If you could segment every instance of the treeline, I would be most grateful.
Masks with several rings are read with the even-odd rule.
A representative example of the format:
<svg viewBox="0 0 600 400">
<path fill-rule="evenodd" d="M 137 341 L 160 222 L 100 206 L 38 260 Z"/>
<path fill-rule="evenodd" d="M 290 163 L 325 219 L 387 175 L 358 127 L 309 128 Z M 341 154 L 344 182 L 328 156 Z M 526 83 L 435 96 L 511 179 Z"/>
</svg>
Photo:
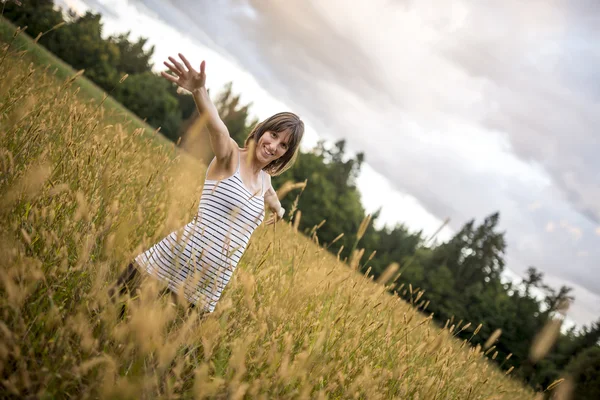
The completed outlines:
<svg viewBox="0 0 600 400">
<path fill-rule="evenodd" d="M 26 32 L 40 44 L 77 70 L 85 69 L 85 76 L 150 125 L 156 128 L 160 127 L 163 135 L 174 141 L 180 136 L 180 130 L 184 120 L 190 116 L 195 107 L 193 99 L 188 96 L 179 96 L 175 87 L 157 74 L 153 73 L 151 60 L 154 50 L 153 46 L 148 48 L 147 39 L 141 38 L 133 42 L 128 33 L 103 38 L 101 15 L 90 12 L 80 16 L 71 11 L 65 12 L 55 6 L 52 0 L 24 0 L 19 2 L 7 2 L 3 4 L 4 10 L 3 16 L 21 27 L 27 26 Z M 129 75 L 125 80 L 121 81 L 125 75 Z"/>
<path fill-rule="evenodd" d="M 364 161 L 364 154 L 349 157 L 343 140 L 329 146 L 321 142 L 311 152 L 301 152 L 295 166 L 274 180 L 275 188 L 282 188 L 289 182 L 307 182 L 306 189 L 297 189 L 282 199 L 283 207 L 294 212 L 286 217 L 298 224 L 298 228 L 359 271 L 375 279 L 390 278 L 389 290 L 414 304 L 426 313 L 432 313 L 437 324 L 450 326 L 459 338 L 469 339 L 473 345 L 482 345 L 499 328 L 502 334 L 487 353 L 490 358 L 537 389 L 543 389 L 568 372 L 576 384 L 577 398 L 599 398 L 600 378 L 598 374 L 600 363 L 600 320 L 588 327 L 559 334 L 561 314 L 565 305 L 572 301 L 571 289 L 564 286 L 556 290 L 544 284 L 542 273 L 532 266 L 520 285 L 502 280 L 506 247 L 505 233 L 498 230 L 499 213 L 493 213 L 479 223 L 469 220 L 449 242 L 439 244 L 429 240 L 420 232 L 411 232 L 403 225 L 381 229 L 374 228 L 380 213 L 367 216 L 360 200 L 360 195 L 355 182 Z M 51 0 L 29 0 L 19 5 L 10 2 L 5 4 L 4 16 L 20 26 L 28 26 L 27 31 L 32 38 L 42 34 L 38 42 L 77 69 L 85 69 L 85 75 L 128 108 L 175 142 L 194 126 L 197 116 L 192 96 L 178 95 L 175 87 L 152 71 L 152 47 L 145 49 L 148 40 L 142 38 L 133 43 L 126 34 L 102 38 L 101 15 L 88 12 L 82 17 L 55 9 Z M 241 104 L 230 83 L 220 93 L 215 103 L 232 136 L 240 145 L 256 121 L 250 119 L 250 104 Z M 184 135 L 181 139 L 190 148 L 206 148 L 206 138 L 189 138 Z M 118 83 L 124 74 L 130 75 L 124 82 Z M 551 344 L 546 353 L 544 345 Z"/>
</svg>

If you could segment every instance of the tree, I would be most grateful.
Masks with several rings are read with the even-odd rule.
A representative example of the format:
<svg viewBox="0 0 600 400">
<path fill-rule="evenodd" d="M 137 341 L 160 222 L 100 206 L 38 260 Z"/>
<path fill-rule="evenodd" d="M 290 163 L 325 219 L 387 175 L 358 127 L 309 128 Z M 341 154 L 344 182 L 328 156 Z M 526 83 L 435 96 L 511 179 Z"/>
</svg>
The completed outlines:
<svg viewBox="0 0 600 400">
<path fill-rule="evenodd" d="M 483 324 L 479 334 L 472 339 L 473 343 L 483 343 L 496 328 L 502 328 L 502 335 L 495 348 L 503 368 L 516 367 L 516 373 L 533 387 L 542 388 L 570 370 L 586 390 L 596 355 L 600 338 L 600 321 L 579 331 L 571 330 L 561 335 L 544 359 L 534 363 L 527 360 L 533 337 L 573 298 L 571 289 L 564 286 L 557 290 L 544 285 L 543 274 L 534 267 L 529 268 L 521 286 L 502 282 L 500 276 L 504 268 L 505 234 L 498 231 L 499 213 L 489 215 L 479 227 L 474 220 L 467 222 L 449 242 L 429 246 L 424 243 L 420 232 L 412 233 L 403 225 L 380 229 L 374 227 L 380 212 L 376 212 L 357 246 L 366 250 L 360 264 L 363 272 L 371 266 L 370 274 L 376 279 L 393 262 L 399 262 L 402 274 L 398 283 L 426 290 L 422 300 L 431 300 L 427 311 L 432 311 L 436 322 L 441 325 L 451 318 L 453 324 L 471 322 L 472 327 L 456 334 L 460 338 L 469 338 L 477 324 Z M 48 0 L 22 0 L 22 7 L 13 2 L 5 3 L 5 16 L 20 26 L 28 26 L 27 33 L 34 37 L 41 32 L 47 32 L 62 21 L 67 22 L 64 26 L 41 37 L 39 42 L 76 69 L 86 69 L 85 75 L 108 92 L 117 85 L 112 93 L 116 99 L 154 127 L 161 127 L 163 134 L 173 141 L 199 125 L 193 96 L 178 94 L 175 86 L 151 72 L 150 60 L 153 50 L 143 38 L 131 42 L 129 33 L 103 39 L 100 14 L 88 13 L 80 17 L 73 13 L 63 14 Z M 365 216 L 356 182 L 364 160 L 362 152 L 352 156 L 348 154 L 345 141 L 341 140 L 328 147 L 322 141 L 311 152 L 301 152 L 294 167 L 272 180 L 276 189 L 286 181 L 301 182 L 305 180 L 309 183 L 298 199 L 297 207 L 302 211 L 299 230 L 308 233 L 325 219 L 325 224 L 316 232 L 319 242 L 329 244 L 342 232 L 345 236 L 327 249 L 336 254 L 343 245 L 342 258 L 350 256 L 350 251 L 357 242 L 357 231 Z M 234 93 L 230 82 L 218 95 L 215 104 L 233 138 L 241 145 L 256 122 L 250 118 L 250 104 L 242 104 L 241 95 Z M 206 162 L 212 157 L 207 132 L 199 127 L 198 145 Z M 288 211 L 292 209 L 298 192 L 292 192 L 281 201 Z M 533 292 L 536 287 L 545 291 L 545 299 L 540 299 Z M 118 81 L 125 72 L 130 77 L 119 86 Z M 366 258 L 374 252 L 376 257 L 366 262 Z M 181 142 L 187 145 L 188 135 Z M 411 295 L 400 293 L 408 300 Z"/>
<path fill-rule="evenodd" d="M 60 11 L 54 9 L 54 4 L 52 0 L 23 0 L 20 5 L 12 1 L 6 1 L 3 3 L 4 11 L 3 16 L 19 27 L 27 26 L 26 32 L 34 38 L 40 33 L 46 32 L 58 24 L 64 21 L 63 17 Z"/>
<path fill-rule="evenodd" d="M 167 90 L 168 82 L 161 77 L 151 72 L 145 72 L 140 74 L 136 74 L 129 77 L 117 87 L 115 97 L 130 110 L 142 118 L 145 118 L 150 125 L 157 128 L 161 126 L 161 132 L 170 139 L 176 141 L 181 119 L 178 107 L 177 99 L 172 96 Z"/>
<path fill-rule="evenodd" d="M 353 183 L 352 176 L 357 173 L 361 163 L 361 156 L 345 161 L 344 146 L 340 141 L 333 149 L 325 149 L 325 144 L 321 142 L 309 153 L 300 153 L 294 166 L 280 176 L 274 178 L 274 185 L 278 187 L 287 181 L 300 182 L 307 180 L 307 186 L 298 201 L 298 208 L 302 213 L 300 224 L 300 229 L 306 233 L 326 219 L 326 223 L 316 232 L 320 243 L 331 243 L 339 234 L 343 233 L 344 237 L 328 248 L 335 253 L 343 246 L 342 257 L 348 257 L 356 238 L 356 234 L 361 223 L 365 216 L 365 211 L 361 204 L 359 191 Z M 295 197 L 288 196 L 281 200 L 283 207 L 287 210 L 291 210 Z"/>
<path fill-rule="evenodd" d="M 143 49 L 147 44 L 147 38 L 138 38 L 137 42 L 133 42 L 129 40 L 130 32 L 126 32 L 128 33 L 112 36 L 107 40 L 114 44 L 119 50 L 119 61 L 113 66 L 122 74 L 139 74 L 151 71 L 152 67 L 151 58 L 154 52 L 154 46 L 151 46 L 147 51 Z"/>
<path fill-rule="evenodd" d="M 180 126 L 179 135 L 182 137 L 181 146 L 197 158 L 207 163 L 214 157 L 210 145 L 210 141 L 207 129 L 198 125 L 200 116 L 197 109 L 193 96 L 186 94 L 178 94 L 174 85 L 170 85 L 169 90 L 178 101 L 180 110 L 184 121 Z M 250 121 L 249 112 L 250 104 L 240 105 L 240 96 L 233 93 L 231 81 L 229 82 L 218 95 L 215 104 L 221 118 L 228 129 L 230 135 L 237 142 L 239 146 L 243 146 L 246 138 L 251 129 L 258 122 L 255 120 Z"/>
<path fill-rule="evenodd" d="M 85 69 L 85 76 L 109 93 L 116 86 L 121 77 L 114 67 L 119 63 L 120 53 L 117 45 L 102 38 L 102 30 L 101 15 L 88 12 L 84 15 L 77 18 L 59 29 L 43 43 L 48 49 L 76 69 Z"/>
<path fill-rule="evenodd" d="M 433 271 L 429 271 L 426 278 L 427 287 L 435 289 L 428 291 L 427 299 L 432 303 L 436 305 L 435 309 L 437 310 L 438 316 L 445 320 L 449 318 L 454 314 L 455 310 L 447 305 L 454 303 L 455 294 L 454 287 L 454 277 L 448 267 L 444 265 L 441 265 Z M 418 286 L 422 287 L 425 285 L 421 284 Z M 410 279 L 410 277 L 404 277 Z M 452 299 L 452 301 L 447 300 Z"/>
<path fill-rule="evenodd" d="M 600 399 L 600 347 L 596 345 L 585 350 L 570 362 L 566 369 L 566 371 L 573 381 L 574 386 L 573 399 Z"/>
<path fill-rule="evenodd" d="M 349 158 L 345 161 L 346 155 L 346 141 L 344 139 L 336 141 L 332 149 L 327 149 L 322 141 L 315 149 L 316 153 L 323 157 L 325 163 L 327 163 L 331 168 L 332 178 L 334 179 L 333 184 L 337 186 L 355 186 L 355 181 L 358 176 L 361 167 L 364 160 L 364 153 L 360 152 L 356 154 L 355 158 Z"/>
<path fill-rule="evenodd" d="M 231 137 L 237 142 L 239 146 L 243 146 L 246 138 L 252 128 L 258 121 L 256 120 L 250 120 L 249 111 L 251 104 L 241 105 L 240 94 L 233 94 L 232 86 L 232 82 L 228 82 L 218 96 L 215 102 L 215 107 L 217 108 L 219 115 L 224 122 L 228 129 Z"/>
<path fill-rule="evenodd" d="M 589 348 L 600 344 L 600 318 L 589 327 L 584 326 L 576 336 L 573 332 L 568 333 L 565 337 L 567 339 L 561 347 L 559 353 L 561 355 L 560 364 L 559 364 L 561 368 L 566 366 L 571 359 L 579 355 L 580 353 Z"/>
<path fill-rule="evenodd" d="M 470 221 L 446 244 L 441 245 L 436 249 L 435 256 L 432 261 L 438 265 L 445 263 L 455 276 L 456 290 L 461 292 L 471 285 L 477 283 L 487 283 L 493 280 L 499 280 L 504 267 L 503 255 L 506 248 L 506 244 L 503 233 L 495 231 L 499 218 L 499 213 L 494 213 L 486 218 L 480 226 L 474 227 L 474 221 Z"/>
<path fill-rule="evenodd" d="M 182 120 L 186 122 L 180 127 L 180 136 L 184 136 L 183 135 L 185 131 L 184 125 L 189 125 L 198 116 L 197 107 L 194 99 L 192 95 L 179 93 L 176 85 L 170 84 L 168 87 L 168 91 L 173 97 L 177 99 L 179 105 L 178 107 L 180 111 Z"/>
<path fill-rule="evenodd" d="M 543 314 L 548 317 L 557 312 L 564 312 L 568 306 L 575 298 L 569 294 L 572 292 L 572 288 L 562 285 L 558 291 L 558 292 L 552 288 L 546 285 L 543 285 L 544 289 L 546 290 L 547 294 L 545 298 L 546 309 Z"/>
<path fill-rule="evenodd" d="M 370 254 L 376 250 L 376 257 L 369 263 L 372 266 L 371 273 L 376 279 L 392 262 L 399 262 L 402 269 L 404 277 L 414 284 L 418 284 L 422 279 L 422 267 L 417 260 L 410 260 L 417 250 L 423 244 L 422 231 L 411 233 L 405 225 L 399 224 L 392 228 L 385 227 L 380 230 L 373 228 L 379 213 L 375 213 L 372 220 L 373 222 L 365 234 L 362 241 L 366 254 Z M 420 278 L 417 278 L 415 274 L 418 274 Z"/>
<path fill-rule="evenodd" d="M 543 274 L 534 267 L 529 267 L 526 272 L 526 278 L 522 281 L 525 286 L 525 297 L 529 297 L 531 288 L 538 288 L 541 283 L 543 278 Z"/>
</svg>

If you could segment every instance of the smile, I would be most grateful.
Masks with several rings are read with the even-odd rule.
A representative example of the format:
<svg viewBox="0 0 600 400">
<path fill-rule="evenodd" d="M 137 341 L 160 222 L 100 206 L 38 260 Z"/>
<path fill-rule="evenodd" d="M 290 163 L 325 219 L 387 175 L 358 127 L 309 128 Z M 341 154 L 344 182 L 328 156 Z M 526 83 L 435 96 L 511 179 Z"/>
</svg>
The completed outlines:
<svg viewBox="0 0 600 400">
<path fill-rule="evenodd" d="M 264 153 L 266 157 L 271 157 L 275 154 L 270 153 L 264 145 L 263 147 L 263 153 Z"/>
</svg>

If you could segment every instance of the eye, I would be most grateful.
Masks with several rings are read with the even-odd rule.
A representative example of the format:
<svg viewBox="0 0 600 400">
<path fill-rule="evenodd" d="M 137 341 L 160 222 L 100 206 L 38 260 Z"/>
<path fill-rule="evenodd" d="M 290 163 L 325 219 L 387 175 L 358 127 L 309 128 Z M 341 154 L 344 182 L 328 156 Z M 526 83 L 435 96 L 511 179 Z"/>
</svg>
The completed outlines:
<svg viewBox="0 0 600 400">
<path fill-rule="evenodd" d="M 283 149 L 287 150 L 288 148 L 288 144 L 286 143 L 281 143 L 281 145 L 283 148 Z"/>
<path fill-rule="evenodd" d="M 277 133 L 275 132 L 271 132 L 271 136 L 274 138 L 278 137 L 277 136 Z"/>
</svg>

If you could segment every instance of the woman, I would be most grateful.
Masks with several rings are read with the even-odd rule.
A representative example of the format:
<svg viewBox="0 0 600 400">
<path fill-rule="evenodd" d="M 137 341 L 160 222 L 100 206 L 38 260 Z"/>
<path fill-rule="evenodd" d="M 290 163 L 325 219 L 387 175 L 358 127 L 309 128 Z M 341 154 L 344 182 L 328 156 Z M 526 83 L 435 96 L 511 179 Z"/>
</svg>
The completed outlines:
<svg viewBox="0 0 600 400">
<path fill-rule="evenodd" d="M 271 184 L 271 176 L 282 173 L 293 164 L 304 130 L 304 124 L 295 114 L 286 112 L 277 114 L 258 124 L 246 139 L 244 148 L 240 149 L 232 138 L 210 99 L 205 86 L 205 61 L 201 63 L 199 72 L 195 70 L 183 55 L 179 53 L 182 63 L 171 57 L 165 64 L 174 75 L 163 72 L 163 77 L 192 93 L 200 114 L 206 116 L 211 146 L 215 156 L 209 165 L 197 214 L 183 229 L 172 233 L 146 251 L 138 255 L 121 276 L 110 292 L 111 298 L 118 289 L 122 294 L 140 279 L 140 270 L 145 271 L 164 282 L 173 293 L 183 293 L 185 298 L 202 311 L 213 312 L 222 293 L 246 248 L 252 233 L 264 220 L 266 205 L 275 215 L 268 223 L 276 223 L 285 213 Z"/>
</svg>

